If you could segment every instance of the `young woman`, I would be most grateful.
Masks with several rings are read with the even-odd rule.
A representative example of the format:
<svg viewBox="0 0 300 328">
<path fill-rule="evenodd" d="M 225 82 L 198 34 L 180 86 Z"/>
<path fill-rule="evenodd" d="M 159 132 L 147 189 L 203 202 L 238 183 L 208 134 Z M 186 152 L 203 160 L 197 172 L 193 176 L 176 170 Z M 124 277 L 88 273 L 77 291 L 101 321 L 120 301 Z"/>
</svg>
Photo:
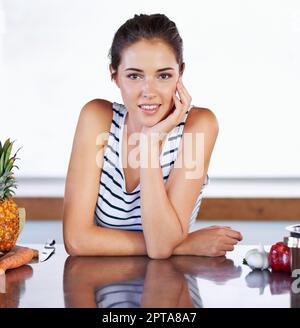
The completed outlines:
<svg viewBox="0 0 300 328">
<path fill-rule="evenodd" d="M 182 41 L 175 24 L 162 14 L 147 15 L 141 14 L 125 22 L 115 34 L 110 51 L 111 62 L 109 66 L 112 79 L 120 90 L 124 105 L 102 99 L 96 99 L 87 103 L 81 110 L 75 134 L 65 187 L 63 218 L 64 241 L 67 252 L 71 255 L 101 255 L 105 256 L 140 255 L 148 255 L 151 259 L 167 258 L 173 255 L 223 256 L 226 252 L 234 249 L 234 245 L 243 238 L 239 232 L 227 227 L 213 226 L 189 233 L 191 225 L 196 219 L 201 204 L 203 187 L 208 183 L 208 167 L 218 132 L 218 122 L 212 110 L 191 105 L 191 97 L 183 83 L 182 79 L 185 66 L 182 51 Z M 196 158 L 196 163 L 192 163 L 192 158 Z M 197 167 L 191 171 L 192 164 Z"/>
</svg>

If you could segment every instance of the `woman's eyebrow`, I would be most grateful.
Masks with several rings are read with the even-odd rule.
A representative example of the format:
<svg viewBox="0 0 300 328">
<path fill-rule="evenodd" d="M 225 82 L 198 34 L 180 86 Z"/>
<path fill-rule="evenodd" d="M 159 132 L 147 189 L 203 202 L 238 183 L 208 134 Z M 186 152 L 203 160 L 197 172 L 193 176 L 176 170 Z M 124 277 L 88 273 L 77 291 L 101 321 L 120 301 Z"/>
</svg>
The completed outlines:
<svg viewBox="0 0 300 328">
<path fill-rule="evenodd" d="M 170 67 L 167 67 L 159 69 L 156 71 L 159 72 L 167 70 L 174 70 L 174 68 Z M 123 71 L 126 71 L 131 70 L 139 72 L 143 72 L 143 70 L 136 68 L 128 68 Z"/>
</svg>

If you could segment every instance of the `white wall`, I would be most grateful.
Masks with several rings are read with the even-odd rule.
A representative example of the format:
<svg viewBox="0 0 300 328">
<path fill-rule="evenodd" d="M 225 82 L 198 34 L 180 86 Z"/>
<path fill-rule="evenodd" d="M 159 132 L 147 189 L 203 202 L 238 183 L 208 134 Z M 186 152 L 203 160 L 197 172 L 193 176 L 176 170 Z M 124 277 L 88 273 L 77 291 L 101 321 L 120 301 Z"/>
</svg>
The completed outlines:
<svg viewBox="0 0 300 328">
<path fill-rule="evenodd" d="M 300 1 L 261 0 L 243 1 L 238 0 L 190 1 L 145 1 L 137 0 L 112 2 L 95 0 L 0 0 L 0 141 L 8 138 L 17 139 L 15 149 L 21 146 L 18 176 L 27 177 L 65 177 L 78 115 L 82 106 L 92 98 L 101 98 L 122 102 L 119 91 L 110 80 L 108 53 L 114 33 L 120 25 L 136 13 L 163 13 L 175 21 L 184 41 L 184 57 L 186 64 L 184 82 L 193 98 L 193 105 L 211 108 L 219 118 L 220 132 L 211 162 L 209 172 L 212 177 L 300 177 L 300 138 L 299 134 L 300 108 Z"/>
</svg>

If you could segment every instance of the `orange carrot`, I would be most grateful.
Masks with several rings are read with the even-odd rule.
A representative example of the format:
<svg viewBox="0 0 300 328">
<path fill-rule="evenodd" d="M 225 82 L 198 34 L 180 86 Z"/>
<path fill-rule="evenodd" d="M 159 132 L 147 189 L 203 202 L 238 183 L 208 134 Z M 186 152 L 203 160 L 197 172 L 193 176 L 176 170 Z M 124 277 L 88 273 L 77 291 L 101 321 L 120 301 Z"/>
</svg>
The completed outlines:
<svg viewBox="0 0 300 328">
<path fill-rule="evenodd" d="M 3 256 L 0 260 L 0 274 L 4 274 L 7 269 L 11 269 L 19 267 L 31 261 L 35 255 L 36 255 L 34 250 L 30 248 L 26 247 L 18 247 L 15 252 L 11 254 L 7 254 L 7 256 Z"/>
</svg>

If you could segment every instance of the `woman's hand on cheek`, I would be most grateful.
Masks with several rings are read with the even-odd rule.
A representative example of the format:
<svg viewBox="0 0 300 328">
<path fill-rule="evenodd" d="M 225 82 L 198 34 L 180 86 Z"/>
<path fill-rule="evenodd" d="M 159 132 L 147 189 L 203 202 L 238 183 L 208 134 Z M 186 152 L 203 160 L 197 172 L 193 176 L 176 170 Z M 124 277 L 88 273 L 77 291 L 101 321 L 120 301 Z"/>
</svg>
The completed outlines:
<svg viewBox="0 0 300 328">
<path fill-rule="evenodd" d="M 174 109 L 166 118 L 150 128 L 148 127 L 143 128 L 142 132 L 147 135 L 153 137 L 168 133 L 182 121 L 186 112 L 190 107 L 192 98 L 191 97 L 186 89 L 183 85 L 181 77 L 177 81 L 176 89 L 173 94 Z M 175 95 L 177 90 L 180 98 L 180 99 Z"/>
</svg>

